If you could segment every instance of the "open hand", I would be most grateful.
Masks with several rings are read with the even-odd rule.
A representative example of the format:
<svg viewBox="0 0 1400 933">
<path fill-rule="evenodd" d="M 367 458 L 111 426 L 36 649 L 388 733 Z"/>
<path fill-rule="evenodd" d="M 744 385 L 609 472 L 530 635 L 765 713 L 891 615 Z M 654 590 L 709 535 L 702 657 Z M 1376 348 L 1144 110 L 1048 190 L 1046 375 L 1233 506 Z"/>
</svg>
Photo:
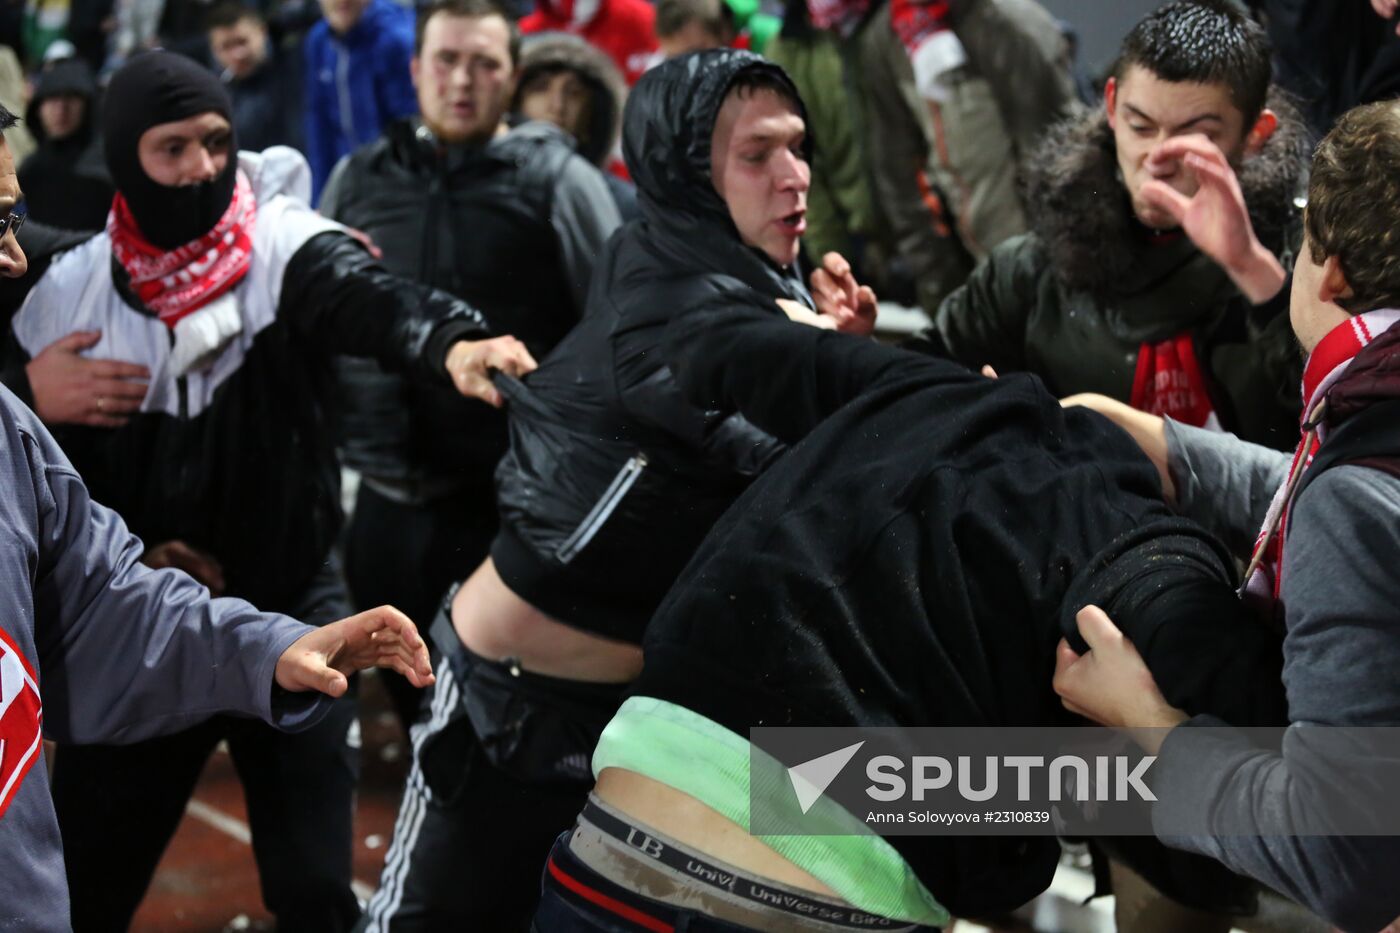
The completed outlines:
<svg viewBox="0 0 1400 933">
<path fill-rule="evenodd" d="M 876 294 L 867 286 L 859 286 L 854 277 L 850 264 L 839 253 L 829 252 L 823 257 L 822 265 L 811 274 L 810 283 L 813 299 L 820 314 L 833 318 L 837 331 L 866 337 L 873 333 L 878 311 Z"/>
<path fill-rule="evenodd" d="M 490 378 L 493 370 L 520 377 L 533 371 L 539 366 L 523 343 L 510 335 L 479 341 L 460 341 L 452 346 L 446 360 L 446 368 L 457 389 L 462 395 L 479 399 L 497 408 L 502 406 L 502 397 Z"/>
<path fill-rule="evenodd" d="M 348 688 L 348 675 L 372 667 L 390 668 L 403 675 L 416 687 L 426 687 L 434 681 L 427 647 L 413 623 L 402 613 L 390 606 L 382 606 L 315 629 L 291 644 L 277 662 L 274 676 L 278 685 L 291 692 L 317 690 L 333 697 L 342 696 Z"/>
<path fill-rule="evenodd" d="M 26 366 L 36 413 L 47 424 L 75 424 L 111 428 L 124 426 L 132 414 L 138 411 L 146 395 L 149 371 L 145 366 L 113 360 L 88 359 L 80 353 L 96 345 L 101 337 L 101 331 L 79 331 L 63 337 L 41 350 Z"/>
<path fill-rule="evenodd" d="M 172 568 L 181 570 L 209 589 L 212 595 L 219 596 L 224 592 L 225 582 L 221 565 L 212 555 L 178 540 L 171 540 L 147 549 L 141 559 L 142 564 L 155 569 Z"/>
<path fill-rule="evenodd" d="M 1153 179 L 1143 184 L 1141 191 L 1143 199 L 1172 216 L 1199 249 L 1224 269 L 1244 294 L 1257 304 L 1272 298 L 1282 287 L 1287 275 L 1278 260 L 1259 241 L 1255 235 L 1238 178 L 1219 148 L 1202 134 L 1193 134 L 1166 139 L 1148 158 L 1149 169 L 1175 160 L 1198 181 L 1197 193 L 1188 197 L 1161 180 Z"/>
</svg>

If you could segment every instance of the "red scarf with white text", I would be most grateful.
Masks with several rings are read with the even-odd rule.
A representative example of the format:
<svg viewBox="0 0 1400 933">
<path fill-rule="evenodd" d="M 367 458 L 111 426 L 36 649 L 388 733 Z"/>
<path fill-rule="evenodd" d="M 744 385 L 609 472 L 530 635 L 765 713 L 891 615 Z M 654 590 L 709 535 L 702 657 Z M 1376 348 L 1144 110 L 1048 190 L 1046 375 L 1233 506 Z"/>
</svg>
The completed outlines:
<svg viewBox="0 0 1400 933">
<path fill-rule="evenodd" d="M 1185 424 L 1219 430 L 1220 425 L 1212 404 L 1204 375 L 1197 360 L 1192 335 L 1187 332 L 1154 344 L 1145 343 L 1140 347 L 1130 405 L 1135 409 L 1157 415 L 1166 416 Z"/>
<path fill-rule="evenodd" d="M 114 256 L 129 276 L 131 286 L 138 298 L 172 329 L 183 318 L 228 292 L 242 280 L 251 265 L 253 232 L 256 215 L 256 200 L 246 175 L 240 170 L 230 204 L 216 225 L 201 237 L 168 252 L 145 240 L 121 192 L 116 195 L 107 225 Z"/>
</svg>

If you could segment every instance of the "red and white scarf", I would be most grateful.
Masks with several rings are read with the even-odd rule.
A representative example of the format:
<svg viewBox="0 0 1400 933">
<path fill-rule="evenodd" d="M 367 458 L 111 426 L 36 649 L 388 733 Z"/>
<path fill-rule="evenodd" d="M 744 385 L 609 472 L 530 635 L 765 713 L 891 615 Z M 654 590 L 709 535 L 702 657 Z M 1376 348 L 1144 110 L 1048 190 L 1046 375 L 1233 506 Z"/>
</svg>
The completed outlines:
<svg viewBox="0 0 1400 933">
<path fill-rule="evenodd" d="M 914 72 L 917 90 L 923 98 L 942 103 L 951 95 L 945 80 L 948 73 L 965 64 L 967 57 L 964 47 L 950 27 L 950 0 L 892 0 L 890 11 L 892 28 L 908 52 Z"/>
<path fill-rule="evenodd" d="M 1304 370 L 1302 385 L 1303 407 L 1300 426 L 1302 438 L 1292 459 L 1287 479 L 1275 493 L 1256 541 L 1241 593 L 1269 604 L 1276 603 L 1281 593 L 1283 558 L 1289 509 L 1302 477 L 1325 439 L 1326 398 L 1360 351 L 1400 320 L 1400 310 L 1378 310 L 1353 316 L 1330 331 L 1310 354 Z"/>
<path fill-rule="evenodd" d="M 114 256 L 128 274 L 133 292 L 172 330 L 179 321 L 228 292 L 242 280 L 251 265 L 253 232 L 256 215 L 256 200 L 247 176 L 239 170 L 231 203 L 215 226 L 202 236 L 173 250 L 164 250 L 148 242 L 142 234 L 123 196 L 116 194 L 107 225 Z"/>
</svg>

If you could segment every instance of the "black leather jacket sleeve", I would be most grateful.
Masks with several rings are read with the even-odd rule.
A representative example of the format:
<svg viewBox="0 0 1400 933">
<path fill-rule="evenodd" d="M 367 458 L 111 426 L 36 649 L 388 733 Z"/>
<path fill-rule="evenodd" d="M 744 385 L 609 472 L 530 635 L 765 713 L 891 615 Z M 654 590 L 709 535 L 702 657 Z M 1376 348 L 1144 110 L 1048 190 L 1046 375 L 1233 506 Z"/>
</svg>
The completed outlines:
<svg viewBox="0 0 1400 933">
<path fill-rule="evenodd" d="M 471 305 L 444 292 L 388 273 L 357 240 L 341 232 L 326 232 L 309 239 L 292 257 L 285 271 L 279 315 L 286 315 L 293 326 L 329 351 L 350 356 L 375 358 L 388 369 L 412 372 L 447 382 L 446 353 L 456 341 L 482 339 L 491 336 L 484 316 Z"/>
</svg>

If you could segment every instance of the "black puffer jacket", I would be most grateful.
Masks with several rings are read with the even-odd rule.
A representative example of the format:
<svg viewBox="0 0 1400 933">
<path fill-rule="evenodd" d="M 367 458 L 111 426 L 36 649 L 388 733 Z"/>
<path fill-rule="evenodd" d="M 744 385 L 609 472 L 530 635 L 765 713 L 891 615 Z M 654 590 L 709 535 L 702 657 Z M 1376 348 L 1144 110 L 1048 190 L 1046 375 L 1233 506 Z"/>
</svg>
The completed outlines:
<svg viewBox="0 0 1400 933">
<path fill-rule="evenodd" d="M 618 223 L 600 174 L 576 155 L 568 138 L 553 126 L 536 122 L 524 124 L 482 146 L 442 146 L 414 119 L 392 124 L 380 139 L 356 151 L 338 166 L 326 186 L 319 208 L 324 215 L 368 233 L 383 250 L 383 263 L 394 273 L 457 295 L 481 310 L 494 332 L 521 339 L 539 360 L 581 319 L 591 263 Z M 384 372 L 374 361 L 344 357 L 338 361 L 342 452 L 347 464 L 383 482 L 390 480 L 414 498 L 432 498 L 431 491 L 464 482 L 485 488 L 506 446 L 505 420 L 497 411 L 461 396 L 451 386 L 427 384 Z"/>
<path fill-rule="evenodd" d="M 624 119 L 624 155 L 639 190 L 642 218 L 625 226 L 609 243 L 596 269 L 585 318 L 526 381 L 503 383 L 509 401 L 511 448 L 496 474 L 502 527 L 491 552 L 503 580 L 529 603 L 566 623 L 623 640 L 638 642 L 649 616 L 714 521 L 781 450 L 781 445 L 733 412 L 695 408 L 678 393 L 661 342 L 667 323 L 715 297 L 777 315 L 776 298 L 811 301 L 794 270 L 777 269 L 764 255 L 743 245 L 710 178 L 710 143 L 717 112 L 734 77 L 746 69 L 781 70 L 750 53 L 727 50 L 676 58 L 647 73 L 630 95 Z"/>
</svg>

